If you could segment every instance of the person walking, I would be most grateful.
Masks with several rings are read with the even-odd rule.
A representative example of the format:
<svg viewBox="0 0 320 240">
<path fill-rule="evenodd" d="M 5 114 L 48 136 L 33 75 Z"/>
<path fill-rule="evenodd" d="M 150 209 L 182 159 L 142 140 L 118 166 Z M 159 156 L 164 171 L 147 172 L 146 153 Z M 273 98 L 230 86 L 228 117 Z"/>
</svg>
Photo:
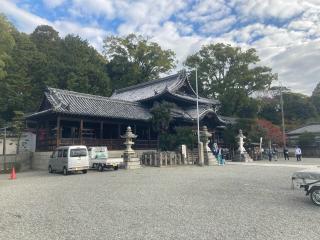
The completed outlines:
<svg viewBox="0 0 320 240">
<path fill-rule="evenodd" d="M 219 146 L 217 152 L 217 156 L 219 165 L 223 166 L 225 164 L 224 161 L 223 155 L 223 151 L 221 147 L 222 146 Z"/>
<path fill-rule="evenodd" d="M 283 150 L 284 158 L 285 160 L 289 160 L 289 152 L 287 148 L 284 148 Z"/>
<path fill-rule="evenodd" d="M 268 150 L 268 158 L 271 163 L 272 159 L 272 154 L 273 156 L 272 151 L 272 150 L 270 147 Z"/>
<path fill-rule="evenodd" d="M 301 161 L 301 157 L 302 153 L 301 149 L 298 145 L 295 150 L 295 153 L 297 161 Z"/>
</svg>

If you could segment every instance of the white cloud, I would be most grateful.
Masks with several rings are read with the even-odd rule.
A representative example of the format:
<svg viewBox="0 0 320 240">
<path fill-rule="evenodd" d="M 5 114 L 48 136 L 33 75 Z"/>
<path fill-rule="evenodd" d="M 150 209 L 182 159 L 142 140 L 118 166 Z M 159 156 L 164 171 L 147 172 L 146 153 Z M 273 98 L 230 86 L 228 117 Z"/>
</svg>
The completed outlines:
<svg viewBox="0 0 320 240">
<path fill-rule="evenodd" d="M 320 60 L 319 48 L 320 42 L 320 0 L 203 0 L 199 1 L 189 0 L 164 0 L 160 1 L 144 0 L 42 0 L 47 8 L 63 8 L 67 2 L 69 15 L 59 17 L 52 21 L 39 17 L 27 10 L 17 7 L 18 1 L 1 0 L 0 11 L 14 20 L 18 29 L 27 32 L 32 32 L 35 27 L 40 24 L 46 24 L 51 25 L 59 31 L 63 36 L 69 33 L 77 34 L 86 39 L 101 52 L 104 37 L 109 34 L 109 30 L 116 34 L 125 35 L 133 32 L 144 35 L 159 43 L 164 49 L 171 49 L 176 52 L 180 67 L 187 56 L 199 50 L 202 44 L 222 42 L 227 43 L 247 49 L 251 47 L 256 48 L 263 64 L 271 66 L 283 81 L 295 90 L 310 94 L 313 88 L 319 80 L 319 68 L 316 63 Z M 108 23 L 113 24 L 114 19 L 118 23 L 109 28 Z M 98 26 L 103 21 L 104 26 Z"/>
<path fill-rule="evenodd" d="M 23 31 L 28 33 L 32 32 L 37 25 L 44 24 L 50 24 L 50 22 L 45 19 L 44 19 L 19 8 L 13 3 L 9 1 L 5 0 L 2 0 L 0 7 L 0 12 L 4 13 L 7 16 L 11 19 L 13 19 L 15 24 L 19 29 L 23 29 Z"/>
<path fill-rule="evenodd" d="M 248 18 L 257 18 L 261 19 L 276 18 L 282 20 L 289 19 L 296 16 L 304 11 L 306 7 L 301 0 L 231 0 L 230 2 L 232 6 L 243 18 L 243 19 Z"/>
<path fill-rule="evenodd" d="M 43 0 L 43 3 L 49 8 L 55 8 L 62 5 L 65 1 L 66 0 Z"/>
</svg>

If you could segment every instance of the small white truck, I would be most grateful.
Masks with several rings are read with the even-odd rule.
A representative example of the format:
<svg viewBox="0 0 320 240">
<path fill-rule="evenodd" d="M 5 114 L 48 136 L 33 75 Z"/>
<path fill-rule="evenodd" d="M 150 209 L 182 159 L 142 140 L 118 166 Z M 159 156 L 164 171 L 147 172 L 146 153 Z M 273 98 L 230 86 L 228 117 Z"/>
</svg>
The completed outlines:
<svg viewBox="0 0 320 240">
<path fill-rule="evenodd" d="M 107 147 L 90 147 L 88 148 L 89 156 L 89 160 L 90 168 L 95 169 L 97 169 L 102 172 L 106 168 L 113 168 L 114 170 L 118 170 L 119 166 L 123 163 L 122 159 L 113 159 L 108 157 L 108 151 Z"/>
</svg>

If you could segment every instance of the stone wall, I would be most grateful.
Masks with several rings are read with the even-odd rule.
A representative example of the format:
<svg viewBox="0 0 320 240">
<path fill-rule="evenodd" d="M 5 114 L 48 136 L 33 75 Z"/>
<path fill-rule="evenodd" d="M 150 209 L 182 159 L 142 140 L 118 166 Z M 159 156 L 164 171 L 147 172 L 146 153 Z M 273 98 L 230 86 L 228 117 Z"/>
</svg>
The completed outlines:
<svg viewBox="0 0 320 240">
<path fill-rule="evenodd" d="M 33 153 L 33 155 L 31 167 L 34 170 L 46 170 L 48 169 L 48 165 L 50 157 L 52 153 L 51 151 L 49 152 L 37 152 Z"/>
<path fill-rule="evenodd" d="M 24 152 L 17 155 L 6 155 L 6 156 L 5 160 L 3 155 L 0 155 L 0 173 L 9 172 L 12 168 L 13 164 L 14 165 L 17 171 L 26 171 L 31 169 L 33 153 L 29 152 Z"/>
</svg>

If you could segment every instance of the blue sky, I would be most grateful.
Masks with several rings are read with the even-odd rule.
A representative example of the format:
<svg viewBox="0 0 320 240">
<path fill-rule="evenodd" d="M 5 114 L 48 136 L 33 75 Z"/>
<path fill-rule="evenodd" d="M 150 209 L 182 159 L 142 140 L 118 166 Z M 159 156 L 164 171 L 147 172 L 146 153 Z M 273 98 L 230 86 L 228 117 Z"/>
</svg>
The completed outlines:
<svg viewBox="0 0 320 240">
<path fill-rule="evenodd" d="M 178 61 L 178 69 L 189 54 L 196 52 L 204 44 L 221 42 L 239 46 L 245 49 L 252 47 L 256 48 L 263 64 L 272 67 L 284 84 L 294 91 L 311 95 L 312 91 L 320 79 L 320 0 L 180 0 L 43 0 L 0 0 L 0 12 L 4 13 L 16 26 L 19 30 L 28 33 L 32 32 L 37 25 L 42 24 L 52 25 L 63 36 L 69 33 L 77 34 L 89 41 L 92 46 L 101 51 L 103 39 L 110 34 L 124 35 L 131 33 L 141 34 L 160 44 L 164 48 L 170 48 L 176 52 Z"/>
</svg>

